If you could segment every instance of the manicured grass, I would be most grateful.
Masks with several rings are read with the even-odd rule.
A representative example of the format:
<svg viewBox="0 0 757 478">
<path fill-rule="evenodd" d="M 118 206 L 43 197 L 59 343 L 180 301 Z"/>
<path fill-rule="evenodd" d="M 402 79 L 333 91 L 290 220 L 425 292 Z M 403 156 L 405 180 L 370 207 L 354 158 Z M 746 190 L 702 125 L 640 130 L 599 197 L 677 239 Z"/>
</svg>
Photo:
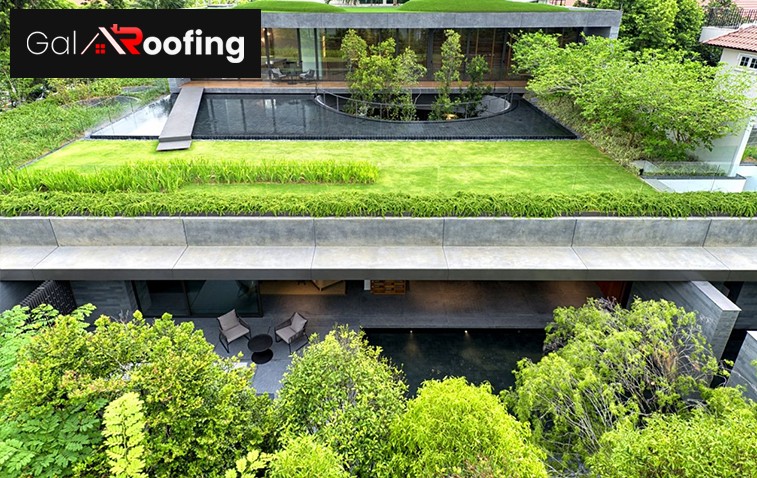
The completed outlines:
<svg viewBox="0 0 757 478">
<path fill-rule="evenodd" d="M 409 12 L 535 12 L 566 11 L 566 8 L 545 4 L 533 3 L 515 2 L 503 0 L 411 0 L 397 8 L 398 10 Z"/>
<path fill-rule="evenodd" d="M 259 9 L 263 11 L 278 12 L 307 13 L 315 12 L 328 13 L 379 13 L 418 12 L 551 12 L 566 11 L 567 8 L 544 4 L 517 2 L 502 0 L 411 0 L 399 7 L 383 6 L 357 7 L 339 7 L 323 3 L 297 0 L 257 0 L 253 2 L 238 5 L 234 8 L 247 9 Z"/>
<path fill-rule="evenodd" d="M 156 153 L 154 141 L 116 141 L 91 140 L 76 142 L 46 157 L 33 165 L 34 169 L 77 169 L 84 172 L 142 161 L 155 162 L 194 158 L 252 160 L 256 159 L 305 161 L 322 160 L 365 160 L 379 167 L 378 180 L 372 185 L 298 184 L 267 184 L 197 185 L 185 186 L 182 190 L 274 195 L 289 193 L 305 195 L 347 191 L 381 193 L 427 194 L 465 192 L 482 194 L 557 193 L 570 194 L 594 192 L 642 192 L 652 190 L 636 177 L 606 157 L 585 141 L 440 142 L 258 141 L 194 141 L 191 149 L 184 151 Z"/>
<path fill-rule="evenodd" d="M 293 0 L 257 0 L 250 3 L 236 5 L 236 9 L 258 9 L 262 11 L 279 12 L 310 13 L 314 12 L 323 13 L 343 13 L 346 11 L 339 7 L 316 2 Z"/>
</svg>

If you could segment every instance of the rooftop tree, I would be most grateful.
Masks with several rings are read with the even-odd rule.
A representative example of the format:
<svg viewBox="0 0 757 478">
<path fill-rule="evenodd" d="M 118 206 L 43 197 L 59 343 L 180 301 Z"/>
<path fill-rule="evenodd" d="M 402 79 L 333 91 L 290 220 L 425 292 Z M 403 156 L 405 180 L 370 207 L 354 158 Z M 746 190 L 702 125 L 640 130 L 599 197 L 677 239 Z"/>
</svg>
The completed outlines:
<svg viewBox="0 0 757 478">
<path fill-rule="evenodd" d="M 568 307 L 555 309 L 554 322 L 547 327 L 545 350 L 552 351 L 535 364 L 526 358 L 517 365 L 515 388 L 503 394 L 507 404 L 519 419 L 531 423 L 536 437 L 547 448 L 553 466 L 580 469 L 586 458 L 600 450 L 600 437 L 620 423 L 638 427 L 644 418 L 660 412 L 680 412 L 699 402 L 698 396 L 718 370 L 718 365 L 706 340 L 702 335 L 695 315 L 667 301 L 634 301 L 628 311 L 606 301 L 591 300 L 581 308 Z"/>
<path fill-rule="evenodd" d="M 375 477 L 375 467 L 383 460 L 386 441 L 389 435 L 389 424 L 403 409 L 407 386 L 400 372 L 380 355 L 380 349 L 369 345 L 362 332 L 354 332 L 344 325 L 331 331 L 321 341 L 314 337 L 302 356 L 295 355 L 282 381 L 282 386 L 275 404 L 280 434 L 284 441 L 305 434 L 312 435 L 318 443 L 331 449 L 342 457 L 349 472 L 355 476 Z"/>
</svg>

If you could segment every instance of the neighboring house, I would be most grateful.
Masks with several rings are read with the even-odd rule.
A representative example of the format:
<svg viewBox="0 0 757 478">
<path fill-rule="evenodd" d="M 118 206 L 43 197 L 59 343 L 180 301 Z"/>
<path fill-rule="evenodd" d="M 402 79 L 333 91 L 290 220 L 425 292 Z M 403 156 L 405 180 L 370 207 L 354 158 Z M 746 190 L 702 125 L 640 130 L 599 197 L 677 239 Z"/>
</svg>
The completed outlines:
<svg viewBox="0 0 757 478">
<path fill-rule="evenodd" d="M 739 70 L 753 74 L 757 73 L 757 26 L 749 24 L 750 25 L 739 25 L 735 29 L 719 26 L 708 26 L 704 28 L 700 39 L 704 44 L 723 48 L 720 61 L 729 65 Z M 755 123 L 754 117 L 741 131 L 719 139 L 714 142 L 712 150 L 700 149 L 695 153 L 701 160 L 716 165 L 729 176 L 735 176 L 739 171 L 741 160 Z M 753 88 L 751 96 L 757 96 L 757 89 Z"/>
</svg>

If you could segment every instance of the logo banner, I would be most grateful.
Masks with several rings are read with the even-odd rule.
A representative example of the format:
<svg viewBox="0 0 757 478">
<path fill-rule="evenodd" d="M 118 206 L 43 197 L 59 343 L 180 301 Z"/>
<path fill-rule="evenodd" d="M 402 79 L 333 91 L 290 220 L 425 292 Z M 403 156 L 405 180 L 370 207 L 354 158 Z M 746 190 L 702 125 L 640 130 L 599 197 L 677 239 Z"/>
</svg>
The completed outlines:
<svg viewBox="0 0 757 478">
<path fill-rule="evenodd" d="M 11 76 L 16 77 L 112 77 L 116 78 L 151 77 L 259 78 L 261 74 L 260 41 L 261 21 L 260 10 L 252 9 L 226 10 L 11 10 Z"/>
</svg>

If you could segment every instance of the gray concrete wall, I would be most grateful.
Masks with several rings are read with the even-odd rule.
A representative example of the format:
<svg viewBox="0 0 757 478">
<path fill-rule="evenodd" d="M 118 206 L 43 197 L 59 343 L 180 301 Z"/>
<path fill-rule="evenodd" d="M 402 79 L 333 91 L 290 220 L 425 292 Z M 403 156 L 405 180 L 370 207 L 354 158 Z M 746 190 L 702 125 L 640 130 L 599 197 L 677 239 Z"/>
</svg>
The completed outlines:
<svg viewBox="0 0 757 478">
<path fill-rule="evenodd" d="M 697 313 L 698 321 L 702 328 L 703 333 L 710 343 L 717 358 L 721 357 L 724 349 L 740 311 L 739 307 L 733 303 L 715 287 L 708 282 L 696 281 L 692 282 L 634 282 L 631 293 L 632 297 L 639 297 L 644 300 L 655 300 L 664 299 L 672 302 L 688 311 L 693 311 Z"/>
<path fill-rule="evenodd" d="M 98 307 L 93 315 L 94 319 L 102 314 L 117 318 L 122 314 L 129 318 L 133 312 L 138 309 L 136 298 L 130 281 L 71 281 L 70 283 L 78 306 L 90 303 Z"/>
<path fill-rule="evenodd" d="M 752 363 L 757 360 L 757 331 L 750 331 L 747 334 L 743 344 L 740 350 L 728 381 L 728 386 L 743 386 L 746 396 L 751 399 L 757 401 L 757 369 Z"/>
<path fill-rule="evenodd" d="M 38 281 L 0 281 L 0 312 L 13 308 L 16 305 L 33 291 L 42 282 Z"/>
<path fill-rule="evenodd" d="M 739 329 L 744 329 L 757 330 L 757 282 L 745 282 L 737 298 L 736 303 L 742 310 L 736 323 L 735 327 Z"/>
</svg>

